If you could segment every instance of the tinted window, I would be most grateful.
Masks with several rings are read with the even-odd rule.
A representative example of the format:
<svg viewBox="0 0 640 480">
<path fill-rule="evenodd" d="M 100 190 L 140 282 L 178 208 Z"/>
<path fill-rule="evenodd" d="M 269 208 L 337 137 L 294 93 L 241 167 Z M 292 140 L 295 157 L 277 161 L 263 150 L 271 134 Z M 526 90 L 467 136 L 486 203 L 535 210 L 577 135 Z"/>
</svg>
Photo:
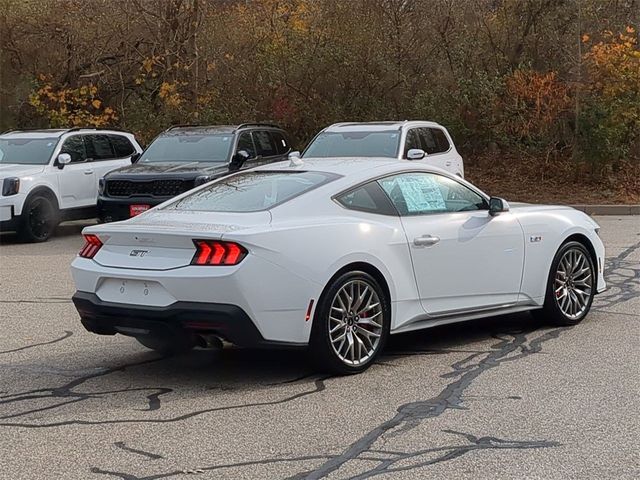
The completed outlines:
<svg viewBox="0 0 640 480">
<path fill-rule="evenodd" d="M 135 149 L 131 143 L 128 138 L 120 135 L 109 135 L 110 140 L 116 156 L 118 158 L 122 158 L 130 156 L 135 152 Z"/>
<path fill-rule="evenodd" d="M 87 156 L 95 161 L 106 160 L 114 158 L 116 157 L 112 149 L 111 143 L 106 135 L 85 135 L 85 143 L 87 151 Z"/>
<path fill-rule="evenodd" d="M 384 192 L 380 187 L 377 182 L 372 182 L 342 194 L 335 198 L 340 204 L 349 209 L 386 215 L 397 215 L 397 213 Z"/>
<path fill-rule="evenodd" d="M 254 145 L 251 134 L 250 132 L 243 132 L 239 137 L 236 152 L 243 150 L 247 151 L 249 154 L 249 158 L 255 158 L 256 154 Z"/>
<path fill-rule="evenodd" d="M 430 128 L 420 128 L 418 130 L 421 144 L 421 148 L 428 154 L 438 153 L 438 150 L 435 139 Z"/>
<path fill-rule="evenodd" d="M 87 158 L 84 141 L 82 135 L 76 135 L 66 139 L 63 144 L 60 153 L 66 153 L 70 155 L 72 163 L 77 162 L 84 162 Z"/>
<path fill-rule="evenodd" d="M 380 157 L 395 158 L 398 153 L 400 134 L 397 130 L 392 131 L 366 132 L 325 132 L 318 134 L 305 151 L 303 156 L 308 158 L 317 157 L 325 158 L 330 157 L 353 156 L 366 157 Z"/>
<path fill-rule="evenodd" d="M 265 210 L 339 177 L 336 175 L 323 172 L 299 171 L 286 172 L 282 171 L 259 171 L 242 173 L 213 182 L 206 187 L 164 208 L 170 209 L 192 211 L 245 212 L 251 212 Z"/>
<path fill-rule="evenodd" d="M 258 155 L 265 157 L 277 155 L 277 150 L 272 140 L 270 133 L 266 131 L 255 131 L 253 133 L 254 139 L 258 153 Z"/>
<path fill-rule="evenodd" d="M 58 138 L 5 138 L 0 138 L 0 164 L 36 164 L 43 165 L 48 163 L 55 148 L 58 142 Z"/>
<path fill-rule="evenodd" d="M 477 210 L 486 208 L 486 202 L 481 196 L 456 181 L 444 176 L 428 173 L 407 173 L 389 177 L 379 180 L 379 183 L 401 215 L 417 215 L 421 214 Z"/>
<path fill-rule="evenodd" d="M 271 135 L 275 143 L 278 154 L 287 154 L 291 149 L 289 143 L 285 137 L 282 133 L 277 131 L 272 131 Z"/>
<path fill-rule="evenodd" d="M 418 129 L 412 129 L 407 132 L 405 143 L 404 158 L 407 158 L 408 151 L 411 149 L 423 149 L 419 136 Z"/>
<path fill-rule="evenodd" d="M 170 134 L 172 135 L 161 136 L 155 139 L 144 152 L 140 161 L 142 163 L 167 162 L 228 162 L 229 158 L 229 154 L 233 144 L 233 136 L 229 134 L 209 134 L 205 135 L 197 134 L 186 134 L 178 135 Z"/>
<path fill-rule="evenodd" d="M 430 130 L 435 140 L 436 147 L 437 153 L 444 152 L 448 151 L 450 148 L 450 144 L 448 140 L 446 135 L 442 129 L 436 128 L 432 128 L 428 130 Z"/>
</svg>

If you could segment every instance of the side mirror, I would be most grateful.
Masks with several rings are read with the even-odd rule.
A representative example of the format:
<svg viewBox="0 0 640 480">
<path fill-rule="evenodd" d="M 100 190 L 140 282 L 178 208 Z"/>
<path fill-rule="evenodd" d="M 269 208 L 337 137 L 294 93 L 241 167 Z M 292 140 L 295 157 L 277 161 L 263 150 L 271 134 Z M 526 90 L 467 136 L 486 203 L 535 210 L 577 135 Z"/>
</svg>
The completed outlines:
<svg viewBox="0 0 640 480">
<path fill-rule="evenodd" d="M 232 158 L 229 168 L 230 171 L 236 171 L 240 169 L 246 161 L 250 158 L 250 154 L 245 150 L 239 150 Z"/>
<path fill-rule="evenodd" d="M 57 160 L 57 165 L 59 169 L 63 169 L 65 165 L 71 163 L 71 158 L 70 154 L 64 153 L 62 153 L 58 155 Z"/>
<path fill-rule="evenodd" d="M 132 165 L 133 164 L 137 162 L 141 156 L 141 153 L 137 152 L 133 153 L 130 159 Z"/>
<path fill-rule="evenodd" d="M 506 200 L 498 197 L 491 197 L 489 201 L 489 215 L 495 216 L 501 213 L 509 211 L 509 205 Z"/>
<path fill-rule="evenodd" d="M 426 155 L 426 153 L 421 149 L 409 149 L 407 153 L 407 159 L 410 160 L 419 160 L 423 159 Z"/>
<path fill-rule="evenodd" d="M 301 155 L 299 151 L 293 151 L 289 152 L 288 157 L 287 157 L 290 162 L 289 166 L 298 166 L 303 165 L 303 161 L 301 157 Z"/>
</svg>

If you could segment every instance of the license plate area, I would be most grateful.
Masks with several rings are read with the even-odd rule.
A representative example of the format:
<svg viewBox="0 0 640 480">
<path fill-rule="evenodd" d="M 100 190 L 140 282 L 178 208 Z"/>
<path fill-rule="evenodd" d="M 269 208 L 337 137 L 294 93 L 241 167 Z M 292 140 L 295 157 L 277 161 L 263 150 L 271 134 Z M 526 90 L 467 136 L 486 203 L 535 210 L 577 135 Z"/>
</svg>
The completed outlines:
<svg viewBox="0 0 640 480">
<path fill-rule="evenodd" d="M 142 204 L 135 204 L 129 206 L 129 213 L 130 217 L 134 217 L 150 209 L 150 205 Z"/>
<path fill-rule="evenodd" d="M 112 278 L 107 278 L 102 280 L 96 292 L 97 295 L 102 301 L 135 305 L 156 306 L 167 306 L 177 301 L 160 283 L 153 281 Z"/>
</svg>

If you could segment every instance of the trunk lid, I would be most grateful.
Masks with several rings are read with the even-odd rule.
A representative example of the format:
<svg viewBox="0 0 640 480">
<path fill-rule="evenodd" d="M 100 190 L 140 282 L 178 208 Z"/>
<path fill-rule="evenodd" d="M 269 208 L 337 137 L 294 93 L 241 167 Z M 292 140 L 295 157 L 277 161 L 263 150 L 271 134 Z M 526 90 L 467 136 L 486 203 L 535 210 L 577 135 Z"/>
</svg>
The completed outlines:
<svg viewBox="0 0 640 480">
<path fill-rule="evenodd" d="M 104 244 L 93 259 L 102 266 L 146 270 L 168 270 L 189 265 L 195 252 L 194 239 L 222 239 L 225 235 L 235 232 L 268 227 L 271 221 L 270 212 L 232 213 L 169 211 L 158 210 L 149 212 L 125 221 L 89 227 L 82 232 L 97 235 Z"/>
</svg>

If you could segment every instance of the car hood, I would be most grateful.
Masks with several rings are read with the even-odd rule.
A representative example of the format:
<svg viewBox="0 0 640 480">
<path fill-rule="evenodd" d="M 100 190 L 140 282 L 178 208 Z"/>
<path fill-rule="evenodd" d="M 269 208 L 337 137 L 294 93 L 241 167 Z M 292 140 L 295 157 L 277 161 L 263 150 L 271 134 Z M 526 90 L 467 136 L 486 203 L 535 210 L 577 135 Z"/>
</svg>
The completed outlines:
<svg viewBox="0 0 640 480">
<path fill-rule="evenodd" d="M 127 178 L 138 175 L 145 176 L 170 175 L 182 177 L 194 177 L 200 175 L 214 175 L 228 172 L 228 166 L 226 163 L 200 162 L 160 162 L 156 163 L 138 163 L 122 167 L 112 171 L 108 174 L 107 178 Z"/>
<path fill-rule="evenodd" d="M 13 164 L 0 164 L 0 177 L 4 178 L 9 177 L 23 177 L 38 174 L 43 172 L 45 167 L 44 165 L 35 165 Z"/>
</svg>

